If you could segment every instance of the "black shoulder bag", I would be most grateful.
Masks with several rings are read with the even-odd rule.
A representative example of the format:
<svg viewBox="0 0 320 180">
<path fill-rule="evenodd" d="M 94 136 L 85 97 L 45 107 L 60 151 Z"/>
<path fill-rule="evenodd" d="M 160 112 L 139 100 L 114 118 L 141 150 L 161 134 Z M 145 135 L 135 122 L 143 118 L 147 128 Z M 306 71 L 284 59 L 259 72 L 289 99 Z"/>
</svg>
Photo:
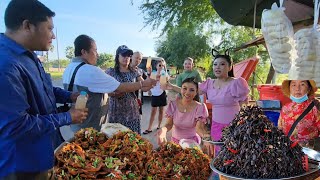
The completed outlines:
<svg viewBox="0 0 320 180">
<path fill-rule="evenodd" d="M 291 136 L 294 130 L 297 125 L 310 111 L 316 104 L 315 101 L 312 101 L 302 114 L 299 116 L 292 126 L 289 131 L 288 136 L 289 137 Z M 320 149 L 320 137 L 317 137 L 313 139 L 308 141 L 309 146 L 313 149 L 317 151 L 319 151 Z"/>
<path fill-rule="evenodd" d="M 76 74 L 79 68 L 85 64 L 87 63 L 83 62 L 81 63 L 76 67 L 74 71 L 70 82 L 68 87 L 68 91 L 71 92 L 73 91 L 74 82 Z M 67 103 L 64 103 L 64 105 L 57 107 L 57 109 L 59 113 L 64 112 L 66 112 L 70 110 L 71 107 L 72 106 Z"/>
</svg>

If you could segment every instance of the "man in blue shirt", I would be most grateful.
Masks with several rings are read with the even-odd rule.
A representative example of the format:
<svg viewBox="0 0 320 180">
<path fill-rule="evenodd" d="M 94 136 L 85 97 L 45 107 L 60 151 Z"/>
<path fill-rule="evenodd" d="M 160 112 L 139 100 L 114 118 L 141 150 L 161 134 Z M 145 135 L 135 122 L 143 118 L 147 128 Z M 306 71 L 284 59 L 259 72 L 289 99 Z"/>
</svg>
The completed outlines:
<svg viewBox="0 0 320 180">
<path fill-rule="evenodd" d="M 52 31 L 53 27 L 52 17 L 56 14 L 49 9 L 37 0 L 11 0 L 5 12 L 5 22 L 6 30 L 5 34 L 0 34 L 0 143 L 0 180 L 41 179 L 45 179 L 47 175 L 47 170 L 53 167 L 54 158 L 53 151 L 54 151 L 53 138 L 56 134 L 59 127 L 73 123 L 80 123 L 87 118 L 87 109 L 81 110 L 72 109 L 64 113 L 57 113 L 56 103 L 75 102 L 77 95 L 52 86 L 50 76 L 46 74 L 39 60 L 33 51 L 47 51 L 55 37 Z"/>
</svg>

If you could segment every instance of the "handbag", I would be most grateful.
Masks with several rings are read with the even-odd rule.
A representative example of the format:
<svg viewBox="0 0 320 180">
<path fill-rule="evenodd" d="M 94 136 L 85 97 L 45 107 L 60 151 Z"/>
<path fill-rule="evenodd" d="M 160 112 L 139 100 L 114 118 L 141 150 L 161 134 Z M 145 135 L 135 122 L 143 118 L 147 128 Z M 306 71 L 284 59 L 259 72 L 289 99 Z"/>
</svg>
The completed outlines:
<svg viewBox="0 0 320 180">
<path fill-rule="evenodd" d="M 316 104 L 313 100 L 309 105 L 304 111 L 297 119 L 293 124 L 290 129 L 288 135 L 289 138 L 292 134 L 294 130 L 297 125 L 310 111 Z M 316 137 L 318 138 L 315 138 L 311 140 L 309 140 L 308 145 L 306 145 L 317 151 L 319 151 L 320 149 L 320 137 Z"/>
<path fill-rule="evenodd" d="M 76 74 L 79 68 L 85 64 L 87 63 L 83 62 L 81 63 L 76 67 L 74 71 L 70 82 L 68 87 L 68 91 L 71 92 L 73 91 L 74 82 Z M 70 110 L 71 108 L 71 104 L 67 103 L 65 103 L 61 106 L 57 107 L 58 113 L 66 112 Z"/>
</svg>

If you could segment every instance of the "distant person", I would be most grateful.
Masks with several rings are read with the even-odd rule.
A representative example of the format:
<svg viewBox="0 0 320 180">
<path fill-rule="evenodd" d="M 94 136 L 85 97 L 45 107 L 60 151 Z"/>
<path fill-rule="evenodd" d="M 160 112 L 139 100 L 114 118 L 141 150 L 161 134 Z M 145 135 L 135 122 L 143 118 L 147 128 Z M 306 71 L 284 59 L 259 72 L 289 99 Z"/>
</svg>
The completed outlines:
<svg viewBox="0 0 320 180">
<path fill-rule="evenodd" d="M 63 76 L 63 80 L 64 88 L 67 89 L 71 80 L 73 74 L 76 67 L 83 62 L 86 63 L 79 68 L 76 74 L 74 82 L 74 87 L 73 91 L 77 92 L 84 91 L 88 92 L 89 98 L 87 104 L 89 110 L 89 114 L 87 119 L 82 124 L 72 125 L 71 130 L 75 132 L 82 128 L 92 127 L 99 131 L 101 128 L 101 121 L 104 121 L 107 110 L 107 100 L 104 93 L 112 93 L 110 92 L 118 93 L 133 92 L 140 89 L 148 90 L 154 86 L 156 82 L 154 80 L 148 79 L 146 81 L 136 82 L 120 82 L 115 79 L 96 66 L 98 56 L 96 43 L 92 38 L 86 35 L 79 35 L 74 42 L 75 52 L 74 50 L 75 56 L 65 70 Z"/>
<path fill-rule="evenodd" d="M 181 87 L 183 81 L 187 78 L 191 78 L 191 77 L 195 78 L 195 81 L 199 83 L 200 82 L 202 82 L 202 79 L 199 73 L 195 68 L 194 70 L 194 60 L 192 58 L 188 57 L 187 57 L 184 62 L 183 67 L 184 65 L 184 71 L 177 76 L 176 81 L 176 85 L 180 87 Z"/>
<path fill-rule="evenodd" d="M 141 132 L 140 124 L 141 118 L 139 111 L 139 107 L 138 103 L 137 98 L 134 92 L 126 93 L 120 93 L 114 92 L 116 93 L 109 93 L 108 118 L 108 123 L 119 123 L 140 134 Z M 122 83 L 129 83 L 136 82 L 136 80 L 138 84 L 144 82 L 142 76 L 134 69 L 129 65 L 131 56 L 133 55 L 133 51 L 125 45 L 117 47 L 115 59 L 115 64 L 114 68 L 111 68 L 106 71 L 107 74 L 113 77 L 118 81 Z M 148 79 L 145 81 L 155 82 L 155 80 Z M 144 91 L 146 89 L 141 89 Z"/>
<path fill-rule="evenodd" d="M 158 124 L 157 129 L 160 129 L 163 117 L 164 109 L 164 108 L 167 104 L 167 98 L 166 91 L 160 88 L 160 79 L 161 71 L 164 71 L 166 65 L 164 59 L 160 59 L 162 60 L 157 61 L 156 66 L 157 71 L 156 72 L 152 72 L 151 76 L 152 76 L 156 77 L 157 81 L 157 84 L 148 92 L 151 97 L 151 107 L 152 105 L 151 111 L 148 129 L 147 129 L 142 133 L 144 134 L 148 134 L 152 132 L 152 127 L 155 117 L 157 111 L 158 109 Z"/>
<path fill-rule="evenodd" d="M 132 69 L 136 70 L 143 79 L 146 79 L 147 77 L 146 73 L 143 69 L 139 68 L 140 62 L 141 64 L 143 54 L 141 52 L 137 51 L 135 52 L 133 52 L 133 54 L 131 58 L 130 65 Z M 137 98 L 139 106 L 139 111 L 141 115 L 142 113 L 143 97 L 143 91 L 141 90 L 139 90 L 135 92 L 135 94 Z M 139 78 L 135 80 L 138 81 L 139 79 Z"/>
<path fill-rule="evenodd" d="M 52 86 L 50 75 L 45 72 L 41 63 L 34 51 L 48 51 L 55 36 L 53 32 L 54 27 L 52 18 L 56 14 L 37 0 L 11 0 L 5 10 L 4 19 L 6 30 L 4 34 L 0 34 L 0 85 L 1 89 L 0 98 L 0 180 L 28 180 L 47 179 L 48 171 L 53 167 L 54 159 L 54 150 L 63 140 L 58 130 L 60 126 L 68 125 L 72 123 L 82 123 L 87 116 L 87 109 L 79 110 L 72 108 L 68 112 L 58 113 L 56 103 L 76 102 L 75 101 L 79 93 L 71 93 Z"/>
</svg>

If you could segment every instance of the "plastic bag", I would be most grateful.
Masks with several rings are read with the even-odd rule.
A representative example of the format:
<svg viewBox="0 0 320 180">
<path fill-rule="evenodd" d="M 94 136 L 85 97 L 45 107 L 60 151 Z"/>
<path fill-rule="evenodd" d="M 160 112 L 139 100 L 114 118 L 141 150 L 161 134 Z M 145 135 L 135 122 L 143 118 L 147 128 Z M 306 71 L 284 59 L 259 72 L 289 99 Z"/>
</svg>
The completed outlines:
<svg viewBox="0 0 320 180">
<path fill-rule="evenodd" d="M 291 69 L 289 73 L 289 79 L 293 79 L 306 80 L 317 78 L 318 75 L 316 69 L 320 69 L 320 68 L 317 68 L 317 64 L 320 65 L 320 33 L 317 29 L 317 24 L 319 16 L 319 0 L 316 0 L 314 7 L 314 23 L 312 28 L 301 29 L 294 34 L 295 48 L 297 52 L 297 58 L 293 61 Z"/>
<path fill-rule="evenodd" d="M 277 73 L 285 74 L 289 72 L 291 65 L 292 59 L 296 58 L 296 53 L 293 47 L 294 45 L 293 36 L 294 32 L 293 31 L 293 27 L 291 22 L 285 14 L 284 12 L 285 8 L 281 6 L 283 6 L 283 0 L 280 0 L 280 7 L 278 7 L 276 3 L 273 4 L 270 10 L 265 9 L 262 14 L 261 23 L 261 27 L 262 31 L 267 47 L 270 57 L 272 65 Z"/>
</svg>

